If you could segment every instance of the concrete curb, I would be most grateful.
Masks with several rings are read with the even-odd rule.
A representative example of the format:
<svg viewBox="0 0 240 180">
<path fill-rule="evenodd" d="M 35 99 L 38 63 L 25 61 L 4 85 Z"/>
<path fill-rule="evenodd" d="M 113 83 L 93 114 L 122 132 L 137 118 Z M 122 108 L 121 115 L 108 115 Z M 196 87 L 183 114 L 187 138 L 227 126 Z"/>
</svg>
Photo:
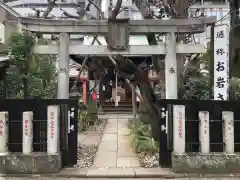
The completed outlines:
<svg viewBox="0 0 240 180">
<path fill-rule="evenodd" d="M 126 178 L 157 178 L 170 179 L 189 178 L 240 178 L 240 174 L 204 174 L 206 175 L 200 174 L 176 174 L 172 175 L 168 174 L 146 174 L 142 175 L 134 174 L 100 174 L 96 175 L 92 174 L 74 174 L 57 173 L 55 174 L 0 174 L 0 177 L 22 177 L 35 178 L 39 177 L 58 178 L 103 178 L 117 178 L 121 179 Z"/>
<path fill-rule="evenodd" d="M 90 178 L 152 178 L 152 179 L 156 178 L 169 179 L 190 178 L 230 178 L 240 178 L 240 174 L 200 174 L 188 173 L 184 174 L 176 173 L 172 172 L 171 169 L 163 168 L 64 168 L 66 169 L 62 169 L 59 173 L 37 174 L 0 174 L 0 177 L 27 177 L 34 178 L 39 177 L 60 178 L 85 178 L 83 179 Z"/>
</svg>

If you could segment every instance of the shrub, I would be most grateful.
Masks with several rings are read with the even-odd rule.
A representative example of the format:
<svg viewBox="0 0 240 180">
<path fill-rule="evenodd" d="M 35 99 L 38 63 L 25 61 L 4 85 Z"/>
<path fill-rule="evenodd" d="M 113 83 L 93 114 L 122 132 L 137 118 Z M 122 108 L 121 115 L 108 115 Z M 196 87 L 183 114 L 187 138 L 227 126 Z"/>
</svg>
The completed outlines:
<svg viewBox="0 0 240 180">
<path fill-rule="evenodd" d="M 90 126 L 97 124 L 98 124 L 99 120 L 98 122 L 97 109 L 97 105 L 96 101 L 89 100 L 87 104 L 88 105 L 85 105 L 81 104 L 79 110 L 79 117 L 78 126 L 79 132 L 87 130 Z"/>
<path fill-rule="evenodd" d="M 145 152 L 149 154 L 153 154 L 157 152 L 158 150 L 158 144 L 151 135 L 151 127 L 148 125 L 143 123 L 138 119 L 136 119 L 137 122 L 132 125 L 131 139 L 131 143 L 133 150 L 137 153 Z"/>
</svg>

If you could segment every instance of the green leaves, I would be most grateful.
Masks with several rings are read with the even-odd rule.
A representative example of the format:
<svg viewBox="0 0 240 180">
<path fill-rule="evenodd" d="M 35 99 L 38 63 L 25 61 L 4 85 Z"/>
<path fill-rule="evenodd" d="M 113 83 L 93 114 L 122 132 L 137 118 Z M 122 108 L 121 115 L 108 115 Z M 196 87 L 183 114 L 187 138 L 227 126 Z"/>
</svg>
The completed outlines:
<svg viewBox="0 0 240 180">
<path fill-rule="evenodd" d="M 145 124 L 143 124 L 139 119 L 138 121 L 140 122 L 134 125 L 133 126 L 132 132 L 130 136 L 131 136 L 131 142 L 133 150 L 137 153 L 145 152 L 149 154 L 153 154 L 157 152 L 158 152 L 158 147 L 160 147 L 156 144 L 158 144 L 151 135 L 150 130 L 150 129 L 149 125 Z"/>
<path fill-rule="evenodd" d="M 27 63 L 31 63 L 28 61 L 31 61 L 32 51 L 35 43 L 35 39 L 34 38 L 30 33 L 24 32 L 22 33 L 13 34 L 12 36 L 11 36 L 9 45 L 10 47 L 9 51 L 9 55 L 14 65 L 16 65 L 21 72 L 27 71 L 26 69 Z"/>
<path fill-rule="evenodd" d="M 14 34 L 10 37 L 9 50 L 9 56 L 11 60 L 11 65 L 7 72 L 9 75 L 7 76 L 8 92 L 8 98 L 23 98 L 23 94 L 24 88 L 26 88 L 29 96 L 37 97 L 42 98 L 56 98 L 56 83 L 55 76 L 56 72 L 55 61 L 55 57 L 48 55 L 41 55 L 41 56 L 33 54 L 33 50 L 35 43 L 35 38 L 32 34 L 27 32 L 20 33 Z M 26 79 L 28 86 L 24 87 L 23 80 Z"/>
</svg>

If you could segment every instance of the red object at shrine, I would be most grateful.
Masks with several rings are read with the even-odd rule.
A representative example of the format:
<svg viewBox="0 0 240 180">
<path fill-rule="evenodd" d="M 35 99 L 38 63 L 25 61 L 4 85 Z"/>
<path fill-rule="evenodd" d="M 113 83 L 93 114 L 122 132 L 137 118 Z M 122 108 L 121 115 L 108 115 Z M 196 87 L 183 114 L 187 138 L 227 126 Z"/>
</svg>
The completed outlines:
<svg viewBox="0 0 240 180">
<path fill-rule="evenodd" d="M 91 95 L 92 100 L 96 101 L 97 99 L 97 95 L 95 91 L 93 91 Z"/>
<path fill-rule="evenodd" d="M 82 80 L 83 94 L 83 101 L 85 105 L 87 101 L 87 82 L 88 78 L 83 76 L 84 77 L 80 77 L 81 82 Z"/>
</svg>

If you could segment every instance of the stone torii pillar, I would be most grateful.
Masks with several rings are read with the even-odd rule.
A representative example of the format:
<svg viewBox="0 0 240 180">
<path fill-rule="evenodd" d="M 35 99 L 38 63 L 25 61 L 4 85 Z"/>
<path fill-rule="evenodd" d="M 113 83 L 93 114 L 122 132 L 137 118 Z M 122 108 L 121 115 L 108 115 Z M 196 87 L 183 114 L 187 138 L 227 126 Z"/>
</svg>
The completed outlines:
<svg viewBox="0 0 240 180">
<path fill-rule="evenodd" d="M 166 99 L 177 99 L 178 97 L 178 82 L 177 77 L 178 79 L 177 67 L 176 48 L 176 36 L 174 32 L 173 32 L 166 34 L 166 48 L 165 67 L 165 77 Z"/>
<path fill-rule="evenodd" d="M 57 98 L 60 99 L 68 99 L 69 97 L 69 41 L 70 37 L 68 33 L 60 33 L 59 43 L 60 43 L 59 47 L 59 51 L 58 74 L 58 81 Z"/>
</svg>

